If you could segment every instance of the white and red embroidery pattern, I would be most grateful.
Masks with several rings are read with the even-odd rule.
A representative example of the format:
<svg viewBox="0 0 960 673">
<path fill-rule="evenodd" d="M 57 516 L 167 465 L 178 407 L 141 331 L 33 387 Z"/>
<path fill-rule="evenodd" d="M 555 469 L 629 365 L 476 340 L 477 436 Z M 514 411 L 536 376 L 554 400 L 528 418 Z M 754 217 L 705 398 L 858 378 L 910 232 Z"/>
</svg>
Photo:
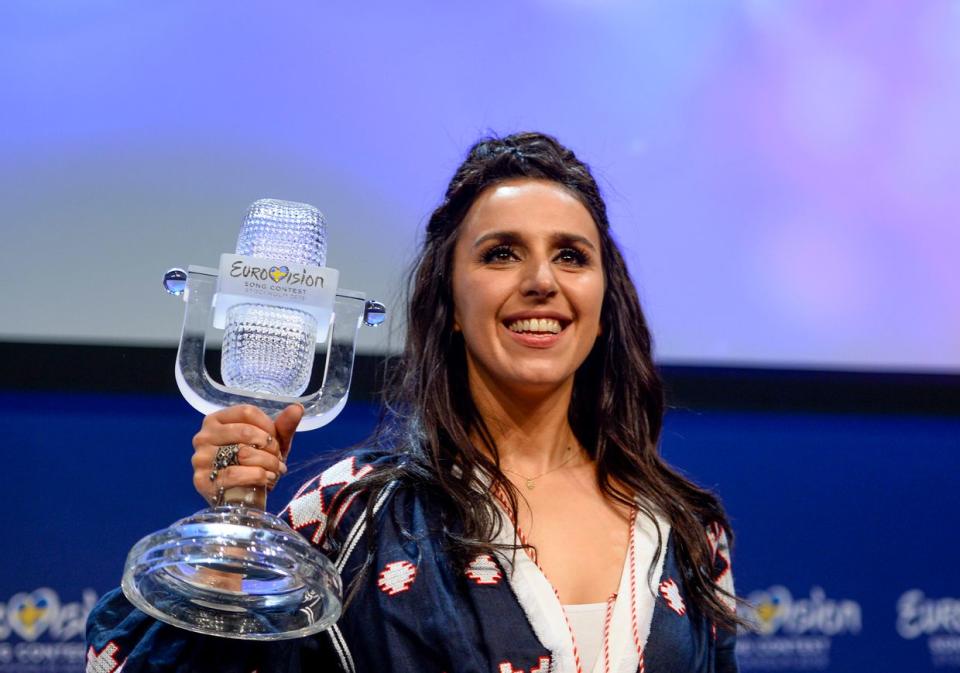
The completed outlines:
<svg viewBox="0 0 960 673">
<path fill-rule="evenodd" d="M 408 561 L 389 562 L 384 568 L 379 575 L 377 586 L 386 594 L 393 596 L 409 589 L 416 577 L 417 569 L 413 564 Z"/>
<path fill-rule="evenodd" d="M 682 596 L 680 595 L 679 588 L 673 579 L 670 578 L 661 582 L 659 586 L 659 590 L 668 607 L 681 617 L 686 614 L 686 608 Z"/>
<path fill-rule="evenodd" d="M 324 497 L 323 490 L 328 487 L 338 485 L 349 485 L 372 470 L 372 466 L 366 465 L 357 470 L 354 457 L 349 457 L 335 464 L 326 470 L 317 478 L 310 481 L 301 488 L 287 507 L 290 524 L 297 531 L 309 525 L 318 524 L 317 528 L 310 540 L 317 545 L 324 535 L 329 515 L 329 504 Z M 342 507 L 338 515 L 350 504 L 348 500 Z"/>
<path fill-rule="evenodd" d="M 722 568 L 718 575 L 713 580 L 719 584 L 729 574 L 731 565 L 730 552 L 725 533 L 720 537 L 720 543 L 716 552 L 716 557 L 722 566 Z"/>
<path fill-rule="evenodd" d="M 722 526 L 716 522 L 712 522 L 707 528 L 707 539 L 712 555 L 721 567 L 720 572 L 713 578 L 716 583 L 729 571 L 730 565 L 730 551 L 726 533 Z"/>
<path fill-rule="evenodd" d="M 486 554 L 480 554 L 469 564 L 465 573 L 467 577 L 471 579 L 478 585 L 495 585 L 499 583 L 502 578 L 502 573 L 490 555 Z"/>
<path fill-rule="evenodd" d="M 548 673 L 551 661 L 550 657 L 544 657 L 539 658 L 537 667 L 530 669 L 530 673 Z M 515 669 L 510 662 L 504 662 L 499 664 L 497 673 L 523 673 L 523 669 Z"/>
<path fill-rule="evenodd" d="M 95 652 L 94 648 L 90 646 L 87 652 L 86 659 L 86 673 L 121 673 L 123 665 L 118 663 L 114 656 L 119 651 L 119 647 L 111 641 L 103 649 L 99 654 Z"/>
<path fill-rule="evenodd" d="M 722 536 L 724 536 L 724 532 L 721 525 L 717 522 L 713 522 L 708 525 L 706 530 L 708 543 L 712 555 L 715 556 Z"/>
<path fill-rule="evenodd" d="M 731 559 L 729 543 L 726 532 L 718 522 L 712 522 L 707 529 L 707 540 L 713 555 L 714 565 L 712 575 L 713 582 L 719 587 L 730 594 L 734 593 L 733 582 L 731 572 Z M 733 596 L 717 592 L 718 596 L 727 606 L 731 612 L 736 612 L 736 601 Z"/>
<path fill-rule="evenodd" d="M 327 516 L 324 512 L 322 492 L 317 488 L 295 498 L 289 503 L 289 519 L 292 527 L 297 530 L 314 523 L 319 523 L 318 531 L 325 529 Z"/>
</svg>

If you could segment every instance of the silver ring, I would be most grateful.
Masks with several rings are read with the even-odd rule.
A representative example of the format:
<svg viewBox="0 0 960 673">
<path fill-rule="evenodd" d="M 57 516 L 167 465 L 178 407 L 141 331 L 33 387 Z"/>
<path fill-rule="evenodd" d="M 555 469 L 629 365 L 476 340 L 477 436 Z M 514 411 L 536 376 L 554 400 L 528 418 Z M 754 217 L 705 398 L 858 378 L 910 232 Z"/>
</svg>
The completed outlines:
<svg viewBox="0 0 960 673">
<path fill-rule="evenodd" d="M 239 457 L 240 446 L 236 444 L 232 444 L 218 447 L 215 457 L 212 470 L 210 476 L 210 481 L 215 481 L 219 471 L 227 467 L 240 464 Z"/>
</svg>

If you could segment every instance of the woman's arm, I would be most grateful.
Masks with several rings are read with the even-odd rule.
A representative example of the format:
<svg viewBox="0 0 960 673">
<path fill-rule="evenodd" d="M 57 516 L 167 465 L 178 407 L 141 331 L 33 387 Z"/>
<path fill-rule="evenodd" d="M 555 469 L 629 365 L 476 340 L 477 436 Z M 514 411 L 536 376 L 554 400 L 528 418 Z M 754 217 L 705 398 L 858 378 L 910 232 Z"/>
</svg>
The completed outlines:
<svg viewBox="0 0 960 673">
<path fill-rule="evenodd" d="M 87 623 L 87 673 L 155 673 L 177 671 L 215 671 L 225 673 L 297 673 L 302 670 L 320 670 L 323 643 L 317 638 L 265 643 L 213 637 L 189 632 L 157 621 L 132 606 L 118 588 L 102 597 L 91 613 Z M 335 670 L 327 657 L 325 670 Z"/>
<path fill-rule="evenodd" d="M 337 670 L 333 659 L 324 655 L 324 642 L 318 637 L 268 643 L 206 636 L 177 628 L 155 620 L 134 607 L 118 588 L 104 596 L 93 609 L 87 623 L 87 673 L 125 673 L 163 671 L 223 671 L 229 673 L 273 672 L 291 673 L 314 668 L 326 662 L 324 670 Z M 302 414 L 302 408 L 295 405 L 282 412 L 275 421 L 258 409 L 245 405 L 226 409 L 206 417 L 200 430 L 194 438 L 194 486 L 208 502 L 221 490 L 239 486 L 272 486 L 278 476 L 286 471 L 283 461 L 288 453 L 292 436 Z M 219 471 L 215 481 L 210 478 L 217 447 L 230 444 L 240 445 L 240 463 Z"/>
</svg>

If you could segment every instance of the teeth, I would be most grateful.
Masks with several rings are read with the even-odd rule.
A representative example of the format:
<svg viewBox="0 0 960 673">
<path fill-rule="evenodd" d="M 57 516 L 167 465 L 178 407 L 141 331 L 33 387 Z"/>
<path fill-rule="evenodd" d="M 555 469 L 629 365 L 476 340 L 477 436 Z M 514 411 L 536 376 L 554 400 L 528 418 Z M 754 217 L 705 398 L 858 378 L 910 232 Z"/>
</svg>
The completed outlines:
<svg viewBox="0 0 960 673">
<path fill-rule="evenodd" d="M 507 326 L 510 330 L 515 332 L 550 333 L 557 334 L 562 330 L 558 320 L 546 318 L 540 319 L 525 319 L 516 321 Z"/>
</svg>

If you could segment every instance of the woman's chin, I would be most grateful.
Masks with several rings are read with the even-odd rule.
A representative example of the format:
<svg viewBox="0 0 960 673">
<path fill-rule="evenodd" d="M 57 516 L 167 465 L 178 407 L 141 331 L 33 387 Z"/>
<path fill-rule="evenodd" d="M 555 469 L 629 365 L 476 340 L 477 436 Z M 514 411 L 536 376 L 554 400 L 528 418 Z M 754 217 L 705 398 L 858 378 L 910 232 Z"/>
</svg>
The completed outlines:
<svg viewBox="0 0 960 673">
<path fill-rule="evenodd" d="M 476 377 L 475 381 L 494 394 L 500 392 L 507 395 L 532 398 L 545 397 L 564 389 L 572 389 L 576 369 L 570 361 L 560 362 L 561 358 L 553 357 L 537 357 L 525 352 L 519 356 L 514 353 L 507 354 L 500 358 L 496 358 L 485 366 L 481 361 L 473 359 L 468 351 L 468 376 Z"/>
<path fill-rule="evenodd" d="M 572 386 L 573 380 L 573 373 L 560 372 L 556 367 L 542 368 L 537 367 L 518 372 L 501 383 L 506 387 L 522 393 L 533 395 L 548 395 L 557 390 L 565 387 Z"/>
</svg>

